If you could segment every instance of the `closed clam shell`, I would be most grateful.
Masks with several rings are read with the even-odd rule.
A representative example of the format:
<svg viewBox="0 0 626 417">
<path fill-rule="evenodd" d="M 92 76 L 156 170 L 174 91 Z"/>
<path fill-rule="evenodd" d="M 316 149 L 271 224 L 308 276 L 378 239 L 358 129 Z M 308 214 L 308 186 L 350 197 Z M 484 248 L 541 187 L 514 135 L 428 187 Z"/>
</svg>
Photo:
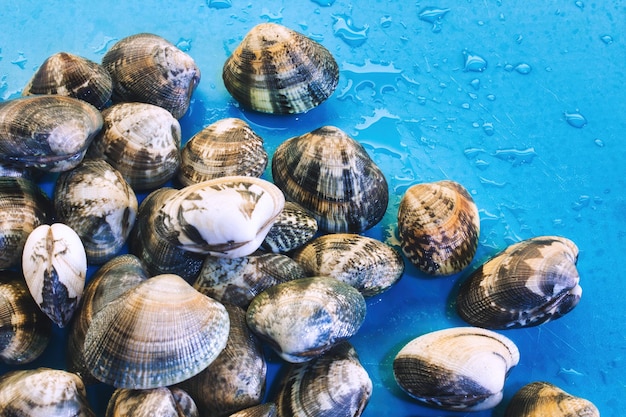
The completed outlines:
<svg viewBox="0 0 626 417">
<path fill-rule="evenodd" d="M 105 417 L 125 417 L 129 416 L 140 417 L 197 417 L 200 415 L 193 399 L 185 392 L 178 388 L 159 387 L 151 389 L 139 390 L 125 389 L 121 388 L 114 391 L 108 403 L 106 411 Z"/>
<path fill-rule="evenodd" d="M 409 260 L 421 271 L 427 274 L 438 276 L 455 274 L 461 271 L 470 264 L 477 250 L 480 227 L 478 210 L 471 196 L 462 185 L 453 181 L 446 180 L 430 183 L 415 184 L 408 189 L 402 198 L 398 211 L 398 229 L 402 250 Z"/>
<path fill-rule="evenodd" d="M 120 173 L 104 160 L 89 160 L 84 161 L 74 169 L 61 173 L 57 179 L 54 192 L 54 205 L 57 216 L 57 220 L 70 226 L 79 236 L 83 243 L 89 264 L 102 264 L 114 257 L 122 248 L 129 236 L 136 218 L 138 207 L 137 199 L 134 192 Z"/>
<path fill-rule="evenodd" d="M 3 270 L 0 274 L 0 360 L 9 365 L 30 363 L 39 357 L 48 345 L 51 335 L 51 321 L 38 307 L 31 296 L 23 279 L 17 272 Z"/>
<path fill-rule="evenodd" d="M 268 162 L 268 155 L 264 147 L 263 139 L 255 133 L 245 121 L 237 118 L 226 118 L 217 121 L 204 128 L 187 141 L 181 152 L 181 165 L 177 175 L 178 180 L 184 186 L 220 177 L 237 175 L 259 177 L 263 174 Z"/>
<path fill-rule="evenodd" d="M 555 385 L 548 382 L 541 381 L 537 381 L 528 384 L 519 389 L 514 395 L 507 406 L 504 417 L 542 417 L 546 416 L 555 417 L 600 417 L 600 413 L 597 407 L 589 400 L 569 394 Z"/>
<path fill-rule="evenodd" d="M 255 297 L 247 308 L 247 321 L 252 331 L 265 341 L 286 361 L 294 363 L 304 362 L 327 351 L 336 344 L 353 336 L 361 326 L 365 318 L 366 306 L 363 296 L 351 286 L 331 277 L 308 277 L 294 280 L 279 284 L 269 288 Z"/>
<path fill-rule="evenodd" d="M 340 343 L 324 354 L 305 363 L 291 365 L 281 384 L 275 401 L 278 417 L 306 417 L 310 416 L 325 417 L 357 417 L 362 414 L 372 394 L 373 384 L 367 372 L 360 362 L 357 352 L 348 342 Z"/>
<path fill-rule="evenodd" d="M 77 308 L 83 293 L 87 271 L 87 259 L 81 239 L 72 228 L 62 223 L 55 223 L 51 225 L 40 225 L 30 233 L 25 244 L 22 259 L 22 268 L 26 283 L 33 298 L 42 311 L 56 324 L 60 327 L 65 327 L 69 322 Z"/>
<path fill-rule="evenodd" d="M 316 220 L 320 230 L 335 233 L 347 232 L 360 233 L 374 226 L 382 219 L 388 205 L 388 184 L 382 172 L 360 144 L 340 129 L 332 126 L 325 126 L 308 133 L 288 139 L 278 146 L 272 159 L 272 171 L 274 183 L 285 193 L 286 198 L 299 204 L 311 213 Z"/>
<path fill-rule="evenodd" d="M 539 236 L 510 245 L 503 251 L 487 261 L 468 276 L 459 289 L 456 301 L 456 309 L 462 319 L 471 325 L 493 329 L 503 329 L 535 326 L 559 318 L 573 309 L 578 303 L 582 294 L 582 289 L 579 284 L 579 275 L 576 267 L 578 248 L 574 242 L 566 238 L 558 236 Z"/>
<path fill-rule="evenodd" d="M 84 348 L 85 363 L 92 375 L 102 382 L 118 388 L 147 389 L 175 384 L 191 377 L 207 367 L 225 347 L 229 331 L 229 318 L 223 305 L 196 291 L 180 277 L 172 274 L 162 274 L 142 282 L 102 308 L 93 317 L 85 337 Z"/>
<path fill-rule="evenodd" d="M 43 62 L 23 90 L 22 95 L 34 95 L 55 94 L 77 98 L 89 103 L 98 109 L 102 109 L 109 101 L 112 95 L 113 85 L 111 77 L 107 71 L 99 64 L 80 56 L 65 52 L 60 52 L 52 55 Z"/>
<path fill-rule="evenodd" d="M 282 212 L 278 216 L 270 229 L 261 246 L 265 250 L 277 253 L 287 253 L 303 245 L 314 237 L 318 230 L 317 220 L 311 215 L 300 205 L 291 201 L 287 201 Z"/>
<path fill-rule="evenodd" d="M 229 417 L 277 417 L 276 403 L 271 402 L 265 403 L 250 407 L 231 414 Z"/>
<path fill-rule="evenodd" d="M 455 327 L 427 333 L 412 340 L 399 351 L 393 362 L 394 377 L 399 386 L 410 396 L 427 405 L 447 410 L 466 411 L 476 411 L 494 408 L 502 399 L 505 379 L 510 370 L 519 362 L 519 350 L 511 340 L 495 332 L 486 329 L 470 327 Z"/>
<path fill-rule="evenodd" d="M 404 263 L 400 254 L 392 247 L 382 242 L 372 238 L 356 234 L 339 233 L 324 235 L 316 238 L 297 250 L 292 256 L 305 270 L 309 276 L 330 276 L 342 281 L 356 288 L 366 297 L 378 294 L 390 288 L 402 276 L 404 269 Z"/>
<path fill-rule="evenodd" d="M 275 23 L 263 23 L 252 28 L 226 61 L 223 67 L 222 77 L 227 90 L 244 108 L 266 113 L 280 114 L 303 113 L 319 105 L 332 95 L 338 83 L 339 75 L 338 66 L 333 56 L 325 47 L 300 33 Z"/>
<path fill-rule="evenodd" d="M 9 162 L 22 167 L 35 167 L 44 171 L 59 172 L 71 169 L 81 162 L 90 143 L 102 127 L 103 119 L 98 109 L 84 101 L 70 97 L 55 95 L 44 95 L 18 98 L 0 103 L 0 162 Z"/>
<path fill-rule="evenodd" d="M 148 33 L 140 33 L 123 38 L 117 42 L 107 51 L 102 60 L 102 65 L 111 75 L 113 82 L 113 101 L 118 102 L 139 102 L 151 104 L 164 108 L 172 114 L 176 119 L 180 119 L 186 112 L 190 104 L 191 97 L 201 78 L 200 70 L 190 56 L 165 39 L 157 35 Z"/>
</svg>

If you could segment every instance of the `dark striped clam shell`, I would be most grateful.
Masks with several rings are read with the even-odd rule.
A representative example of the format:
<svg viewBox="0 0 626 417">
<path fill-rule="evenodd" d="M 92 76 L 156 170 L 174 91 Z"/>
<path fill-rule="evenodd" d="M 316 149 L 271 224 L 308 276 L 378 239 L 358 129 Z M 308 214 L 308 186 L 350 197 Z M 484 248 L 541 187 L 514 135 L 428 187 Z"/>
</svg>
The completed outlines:
<svg viewBox="0 0 626 417">
<path fill-rule="evenodd" d="M 504 417 L 600 417 L 600 413 L 597 407 L 589 400 L 569 394 L 555 385 L 549 382 L 537 381 L 528 384 L 519 389 L 513 396 L 507 406 Z"/>
<path fill-rule="evenodd" d="M 279 214 L 269 231 L 264 241 L 261 245 L 262 249 L 276 253 L 286 253 L 298 248 L 312 239 L 316 234 L 318 230 L 317 220 L 300 205 L 291 201 L 286 201 L 283 211 Z"/>
<path fill-rule="evenodd" d="M 277 417 L 276 403 L 272 402 L 268 402 L 254 406 L 249 407 L 234 413 L 230 414 L 230 417 Z"/>
</svg>

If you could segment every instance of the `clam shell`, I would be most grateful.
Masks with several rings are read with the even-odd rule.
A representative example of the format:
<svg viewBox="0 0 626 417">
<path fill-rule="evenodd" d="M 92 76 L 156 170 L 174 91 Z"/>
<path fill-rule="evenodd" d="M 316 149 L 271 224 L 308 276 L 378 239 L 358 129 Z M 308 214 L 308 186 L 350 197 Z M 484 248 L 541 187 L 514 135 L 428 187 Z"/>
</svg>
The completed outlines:
<svg viewBox="0 0 626 417">
<path fill-rule="evenodd" d="M 110 100 L 113 88 L 113 83 L 110 75 L 101 65 L 90 60 L 67 52 L 59 52 L 48 57 L 37 70 L 23 90 L 22 95 L 52 95 L 56 94 L 80 99 L 89 103 L 98 109 L 102 109 Z"/>
<path fill-rule="evenodd" d="M 327 351 L 336 344 L 353 336 L 365 320 L 366 306 L 364 298 L 355 288 L 331 277 L 308 277 L 294 280 L 279 284 L 269 288 L 255 297 L 247 308 L 247 321 L 252 331 L 268 343 L 286 361 L 294 363 L 304 362 Z"/>
<path fill-rule="evenodd" d="M 113 393 L 108 403 L 106 411 L 105 417 L 125 417 L 129 416 L 138 417 L 197 417 L 200 415 L 193 399 L 185 392 L 178 388 L 173 388 L 161 387 L 144 390 L 116 389 Z"/>
<path fill-rule="evenodd" d="M 403 347 L 394 358 L 393 367 L 394 376 L 399 386 L 410 396 L 427 405 L 447 410 L 464 411 L 478 411 L 493 408 L 502 400 L 505 379 L 511 368 L 519 363 L 519 350 L 511 340 L 495 332 L 481 328 L 465 327 L 457 327 L 431 332 L 415 338 Z"/>
<path fill-rule="evenodd" d="M 566 238 L 557 236 L 538 236 L 512 245 L 479 267 L 460 286 L 456 301 L 456 309 L 462 319 L 472 325 L 493 329 L 503 329 L 535 326 L 559 318 L 573 309 L 578 303 L 582 294 L 582 289 L 579 284 L 579 276 L 576 266 L 578 249 L 574 242 Z"/>
<path fill-rule="evenodd" d="M 113 81 L 113 100 L 117 102 L 139 102 L 153 104 L 169 111 L 176 119 L 180 119 L 186 112 L 190 104 L 190 99 L 200 80 L 201 75 L 198 67 L 190 56 L 162 37 L 147 33 L 140 33 L 121 39 L 110 48 L 103 57 L 102 62 L 103 67 L 110 73 Z"/>
<path fill-rule="evenodd" d="M 180 183 L 184 186 L 220 177 L 238 175 L 244 176 L 259 177 L 263 174 L 268 162 L 268 155 L 263 146 L 263 139 L 255 133 L 245 121 L 235 118 L 225 118 L 217 121 L 198 132 L 186 143 L 181 152 L 181 166 L 177 176 Z"/>
<path fill-rule="evenodd" d="M 278 216 L 270 229 L 261 246 L 265 250 L 277 253 L 287 253 L 303 245 L 312 239 L 318 231 L 318 227 L 316 219 L 311 215 L 300 205 L 291 201 L 287 201 L 282 212 Z"/>
<path fill-rule="evenodd" d="M 437 182 L 412 185 L 402 197 L 398 211 L 398 229 L 402 249 L 407 258 L 421 271 L 434 276 L 450 275 L 460 272 L 470 264 L 477 250 L 480 227 L 478 210 L 471 196 L 463 186 L 453 181 L 446 180 Z"/>
<path fill-rule="evenodd" d="M 272 402 L 268 402 L 244 409 L 230 415 L 229 417 L 277 417 L 276 404 Z"/>
<path fill-rule="evenodd" d="M 325 126 L 311 132 L 288 139 L 276 148 L 272 161 L 272 171 L 274 182 L 285 194 L 286 198 L 299 204 L 312 214 L 321 230 L 333 233 L 360 233 L 372 227 L 382 219 L 388 205 L 388 184 L 382 172 L 359 143 L 337 127 Z"/>
<path fill-rule="evenodd" d="M 56 324 L 60 327 L 64 327 L 68 324 L 79 304 L 85 284 L 87 269 L 87 259 L 81 239 L 72 228 L 62 223 L 55 223 L 51 225 L 40 225 L 30 233 L 25 244 L 22 259 L 22 269 L 29 291 L 39 308 Z"/>
<path fill-rule="evenodd" d="M 305 36 L 284 26 L 273 23 L 263 23 L 252 28 L 225 62 L 222 75 L 225 87 L 233 97 L 245 108 L 261 112 L 279 114 L 303 113 L 319 105 L 332 95 L 338 83 L 339 75 L 338 65 L 330 52 L 320 44 Z"/>
<path fill-rule="evenodd" d="M 0 162 L 13 164 L 24 167 L 34 167 L 46 171 L 58 172 L 71 169 L 81 162 L 90 143 L 102 127 L 103 120 L 99 111 L 93 106 L 79 99 L 56 95 L 45 95 L 19 98 L 0 103 Z"/>
<path fill-rule="evenodd" d="M 546 416 L 555 417 L 600 417 L 600 413 L 596 406 L 588 400 L 570 394 L 553 384 L 541 381 L 537 381 L 528 384 L 519 389 L 510 400 L 505 412 L 504 417 L 542 417 Z"/>
</svg>

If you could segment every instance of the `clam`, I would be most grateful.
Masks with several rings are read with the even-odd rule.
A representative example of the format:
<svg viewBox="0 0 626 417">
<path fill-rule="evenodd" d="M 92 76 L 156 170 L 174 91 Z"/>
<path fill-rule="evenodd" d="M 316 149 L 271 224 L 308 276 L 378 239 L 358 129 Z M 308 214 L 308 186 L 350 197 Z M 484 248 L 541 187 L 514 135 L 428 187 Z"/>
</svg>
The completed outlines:
<svg viewBox="0 0 626 417">
<path fill-rule="evenodd" d="M 318 230 L 318 225 L 316 219 L 311 215 L 300 205 L 291 201 L 287 201 L 282 212 L 278 216 L 270 229 L 261 246 L 262 249 L 276 253 L 287 253 L 303 245 L 314 237 Z"/>
<path fill-rule="evenodd" d="M 589 400 L 572 395 L 566 392 L 560 388 L 548 382 L 539 381 L 528 384 L 519 389 L 510 400 L 505 412 L 504 417 L 542 417 L 546 416 L 555 417 L 600 417 L 600 413 L 596 406 Z"/>
<path fill-rule="evenodd" d="M 471 196 L 463 186 L 453 181 L 446 180 L 437 182 L 417 184 L 410 187 L 403 196 L 398 211 L 398 229 L 402 250 L 409 260 L 421 271 L 427 274 L 438 276 L 450 275 L 460 272 L 470 264 L 477 250 L 480 227 L 478 210 Z"/>
<path fill-rule="evenodd" d="M 146 390 L 116 389 L 112 395 L 107 406 L 105 417 L 125 417 L 129 416 L 140 417 L 151 417 L 155 416 L 164 417 L 198 417 L 199 413 L 195 403 L 191 397 L 185 392 L 178 388 L 160 387 Z"/>
<path fill-rule="evenodd" d="M 30 363 L 40 356 L 48 345 L 51 335 L 51 321 L 38 307 L 31 296 L 23 279 L 18 273 L 11 271 L 1 271 L 0 276 L 0 360 L 9 365 Z"/>
<path fill-rule="evenodd" d="M 57 179 L 54 192 L 54 205 L 57 216 L 57 220 L 66 224 L 74 230 L 82 240 L 89 264 L 102 264 L 114 257 L 122 248 L 130 234 L 135 221 L 138 208 L 137 198 L 134 192 L 119 172 L 104 160 L 89 160 L 84 161 L 74 169 L 61 173 Z"/>
<path fill-rule="evenodd" d="M 316 220 L 320 230 L 337 233 L 341 232 L 360 233 L 372 227 L 382 219 L 388 205 L 388 184 L 382 172 L 359 143 L 340 129 L 332 126 L 325 126 L 308 133 L 288 139 L 278 146 L 272 160 L 272 171 L 274 182 L 285 194 L 286 198 L 299 204 L 312 214 Z"/>
<path fill-rule="evenodd" d="M 59 52 L 48 57 L 37 70 L 23 90 L 21 95 L 46 95 L 55 94 L 80 99 L 89 103 L 98 109 L 104 108 L 111 98 L 113 87 L 111 76 L 101 65 L 83 57 L 65 52 Z"/>
<path fill-rule="evenodd" d="M 366 305 L 363 296 L 353 287 L 334 278 L 328 277 L 308 277 L 285 282 L 269 288 L 255 297 L 247 308 L 247 321 L 252 331 L 269 344 L 284 360 L 294 363 L 305 362 L 327 351 L 340 342 L 349 338 L 357 332 L 365 319 Z"/>
<path fill-rule="evenodd" d="M 409 395 L 424 404 L 442 409 L 460 411 L 476 411 L 490 409 L 501 403 L 505 379 L 509 372 L 519 362 L 519 350 L 511 340 L 495 332 L 486 329 L 469 327 L 455 327 L 427 333 L 412 340 L 399 351 L 393 362 L 394 377 L 400 387 Z"/>
<path fill-rule="evenodd" d="M 471 325 L 493 329 L 503 329 L 535 326 L 559 318 L 573 309 L 578 303 L 583 292 L 579 284 L 579 276 L 576 266 L 578 249 L 574 242 L 566 238 L 557 236 L 539 236 L 513 244 L 475 270 L 461 285 L 456 301 L 456 309 L 462 319 Z"/>
<path fill-rule="evenodd" d="M 263 146 L 263 139 L 255 133 L 245 121 L 237 118 L 226 118 L 217 121 L 203 129 L 187 141 L 181 152 L 181 165 L 177 175 L 178 179 L 183 186 L 225 176 L 239 175 L 244 176 L 259 177 L 263 174 L 268 162 L 268 155 Z"/>
<path fill-rule="evenodd" d="M 372 238 L 356 234 L 338 233 L 320 236 L 300 248 L 292 255 L 294 260 L 302 266 L 309 276 L 331 276 L 344 282 L 356 288 L 366 297 L 378 294 L 388 289 L 402 276 L 404 269 L 404 263 L 399 252 L 382 242 Z"/>
<path fill-rule="evenodd" d="M 276 404 L 272 402 L 268 402 L 247 408 L 231 414 L 229 417 L 277 417 Z"/>
<path fill-rule="evenodd" d="M 140 33 L 122 39 L 117 42 L 107 51 L 102 60 L 102 65 L 111 75 L 113 82 L 113 102 L 139 102 L 153 104 L 169 111 L 176 119 L 180 119 L 186 112 L 190 104 L 191 97 L 201 79 L 200 70 L 190 56 L 162 37 L 147 33 Z"/>
<path fill-rule="evenodd" d="M 181 128 L 179 122 L 166 110 L 155 105 L 142 103 L 120 103 L 103 110 L 104 125 L 102 131 L 93 141 L 88 151 L 90 157 L 104 159 L 120 172 L 134 190 L 152 190 L 157 188 L 173 178 L 180 165 Z"/>
<path fill-rule="evenodd" d="M 25 244 L 22 259 L 22 269 L 29 291 L 39 308 L 56 324 L 60 327 L 64 327 L 68 324 L 79 304 L 84 288 L 87 271 L 87 259 L 81 239 L 72 228 L 62 223 L 55 223 L 51 225 L 40 225 L 30 233 Z"/>
<path fill-rule="evenodd" d="M 45 171 L 58 172 L 71 169 L 81 162 L 90 143 L 102 127 L 102 117 L 98 109 L 84 101 L 70 97 L 55 95 L 46 95 L 42 96 L 22 97 L 0 103 L 0 162 L 12 164 L 23 167 L 34 167 Z"/>
<path fill-rule="evenodd" d="M 282 114 L 303 113 L 319 105 L 332 95 L 338 83 L 339 75 L 338 66 L 333 56 L 325 47 L 300 33 L 275 23 L 263 23 L 252 28 L 225 62 L 222 74 L 225 87 L 229 92 L 244 108 L 266 113 Z"/>
</svg>

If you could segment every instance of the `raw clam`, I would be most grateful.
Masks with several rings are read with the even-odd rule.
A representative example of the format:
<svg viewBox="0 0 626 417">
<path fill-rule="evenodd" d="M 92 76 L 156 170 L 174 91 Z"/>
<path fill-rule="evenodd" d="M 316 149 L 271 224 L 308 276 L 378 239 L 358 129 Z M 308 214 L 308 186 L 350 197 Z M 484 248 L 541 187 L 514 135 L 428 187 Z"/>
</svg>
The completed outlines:
<svg viewBox="0 0 626 417">
<path fill-rule="evenodd" d="M 252 28 L 225 62 L 222 75 L 225 87 L 229 92 L 244 108 L 266 113 L 282 114 L 303 113 L 319 105 L 332 95 L 338 83 L 339 75 L 338 66 L 333 56 L 325 47 L 300 33 L 275 23 L 263 23 Z"/>
<path fill-rule="evenodd" d="M 191 97 L 201 79 L 200 71 L 192 58 L 173 44 L 159 36 L 147 33 L 142 33 L 126 37 L 120 40 L 111 47 L 103 57 L 102 62 L 103 67 L 110 73 L 113 81 L 113 100 L 117 102 L 139 102 L 153 104 L 168 110 L 176 119 L 180 119 L 186 112 L 190 104 Z"/>
<path fill-rule="evenodd" d="M 388 184 L 382 172 L 359 143 L 340 129 L 332 126 L 324 126 L 309 133 L 291 138 L 279 145 L 274 154 L 272 161 L 272 171 L 274 182 L 285 194 L 286 198 L 299 204 L 311 213 L 316 220 L 320 230 L 337 233 L 342 232 L 359 233 L 372 227 L 382 219 L 388 205 Z"/>
<path fill-rule="evenodd" d="M 300 205 L 290 201 L 286 201 L 283 211 L 279 215 L 270 229 L 261 246 L 264 249 L 276 253 L 287 253 L 303 245 L 314 237 L 318 230 L 317 220 L 311 215 Z"/>
<path fill-rule="evenodd" d="M 547 416 L 554 417 L 600 417 L 600 413 L 596 406 L 588 400 L 574 396 L 564 391 L 551 383 L 538 381 L 527 384 L 517 391 L 510 401 L 505 412 L 504 417 L 543 417 Z"/>
<path fill-rule="evenodd" d="M 502 399 L 505 379 L 511 368 L 518 364 L 519 358 L 519 350 L 511 340 L 495 332 L 481 328 L 465 327 L 456 327 L 430 332 L 414 339 L 403 347 L 394 358 L 393 365 L 394 377 L 401 388 L 412 397 L 425 404 L 442 409 L 461 411 L 476 411 L 494 408 Z"/>
<path fill-rule="evenodd" d="M 478 210 L 471 196 L 463 186 L 453 181 L 446 180 L 437 182 L 417 184 L 410 187 L 403 196 L 398 211 L 398 230 L 403 252 L 412 263 L 424 273 L 438 276 L 458 273 L 470 264 L 477 250 L 480 227 Z"/>
<path fill-rule="evenodd" d="M 199 413 L 195 403 L 189 395 L 180 388 L 159 387 L 145 390 L 117 389 L 113 392 L 107 407 L 105 417 L 126 417 L 130 416 L 137 417 L 198 417 Z"/>
<path fill-rule="evenodd" d="M 578 248 L 571 240 L 557 236 L 539 236 L 512 245 L 482 265 L 469 276 L 460 287 L 456 302 L 456 308 L 462 319 L 472 325 L 493 329 L 503 329 L 535 326 L 560 317 L 572 310 L 578 303 L 582 294 L 582 289 L 579 284 L 579 275 L 576 267 Z"/>
</svg>

